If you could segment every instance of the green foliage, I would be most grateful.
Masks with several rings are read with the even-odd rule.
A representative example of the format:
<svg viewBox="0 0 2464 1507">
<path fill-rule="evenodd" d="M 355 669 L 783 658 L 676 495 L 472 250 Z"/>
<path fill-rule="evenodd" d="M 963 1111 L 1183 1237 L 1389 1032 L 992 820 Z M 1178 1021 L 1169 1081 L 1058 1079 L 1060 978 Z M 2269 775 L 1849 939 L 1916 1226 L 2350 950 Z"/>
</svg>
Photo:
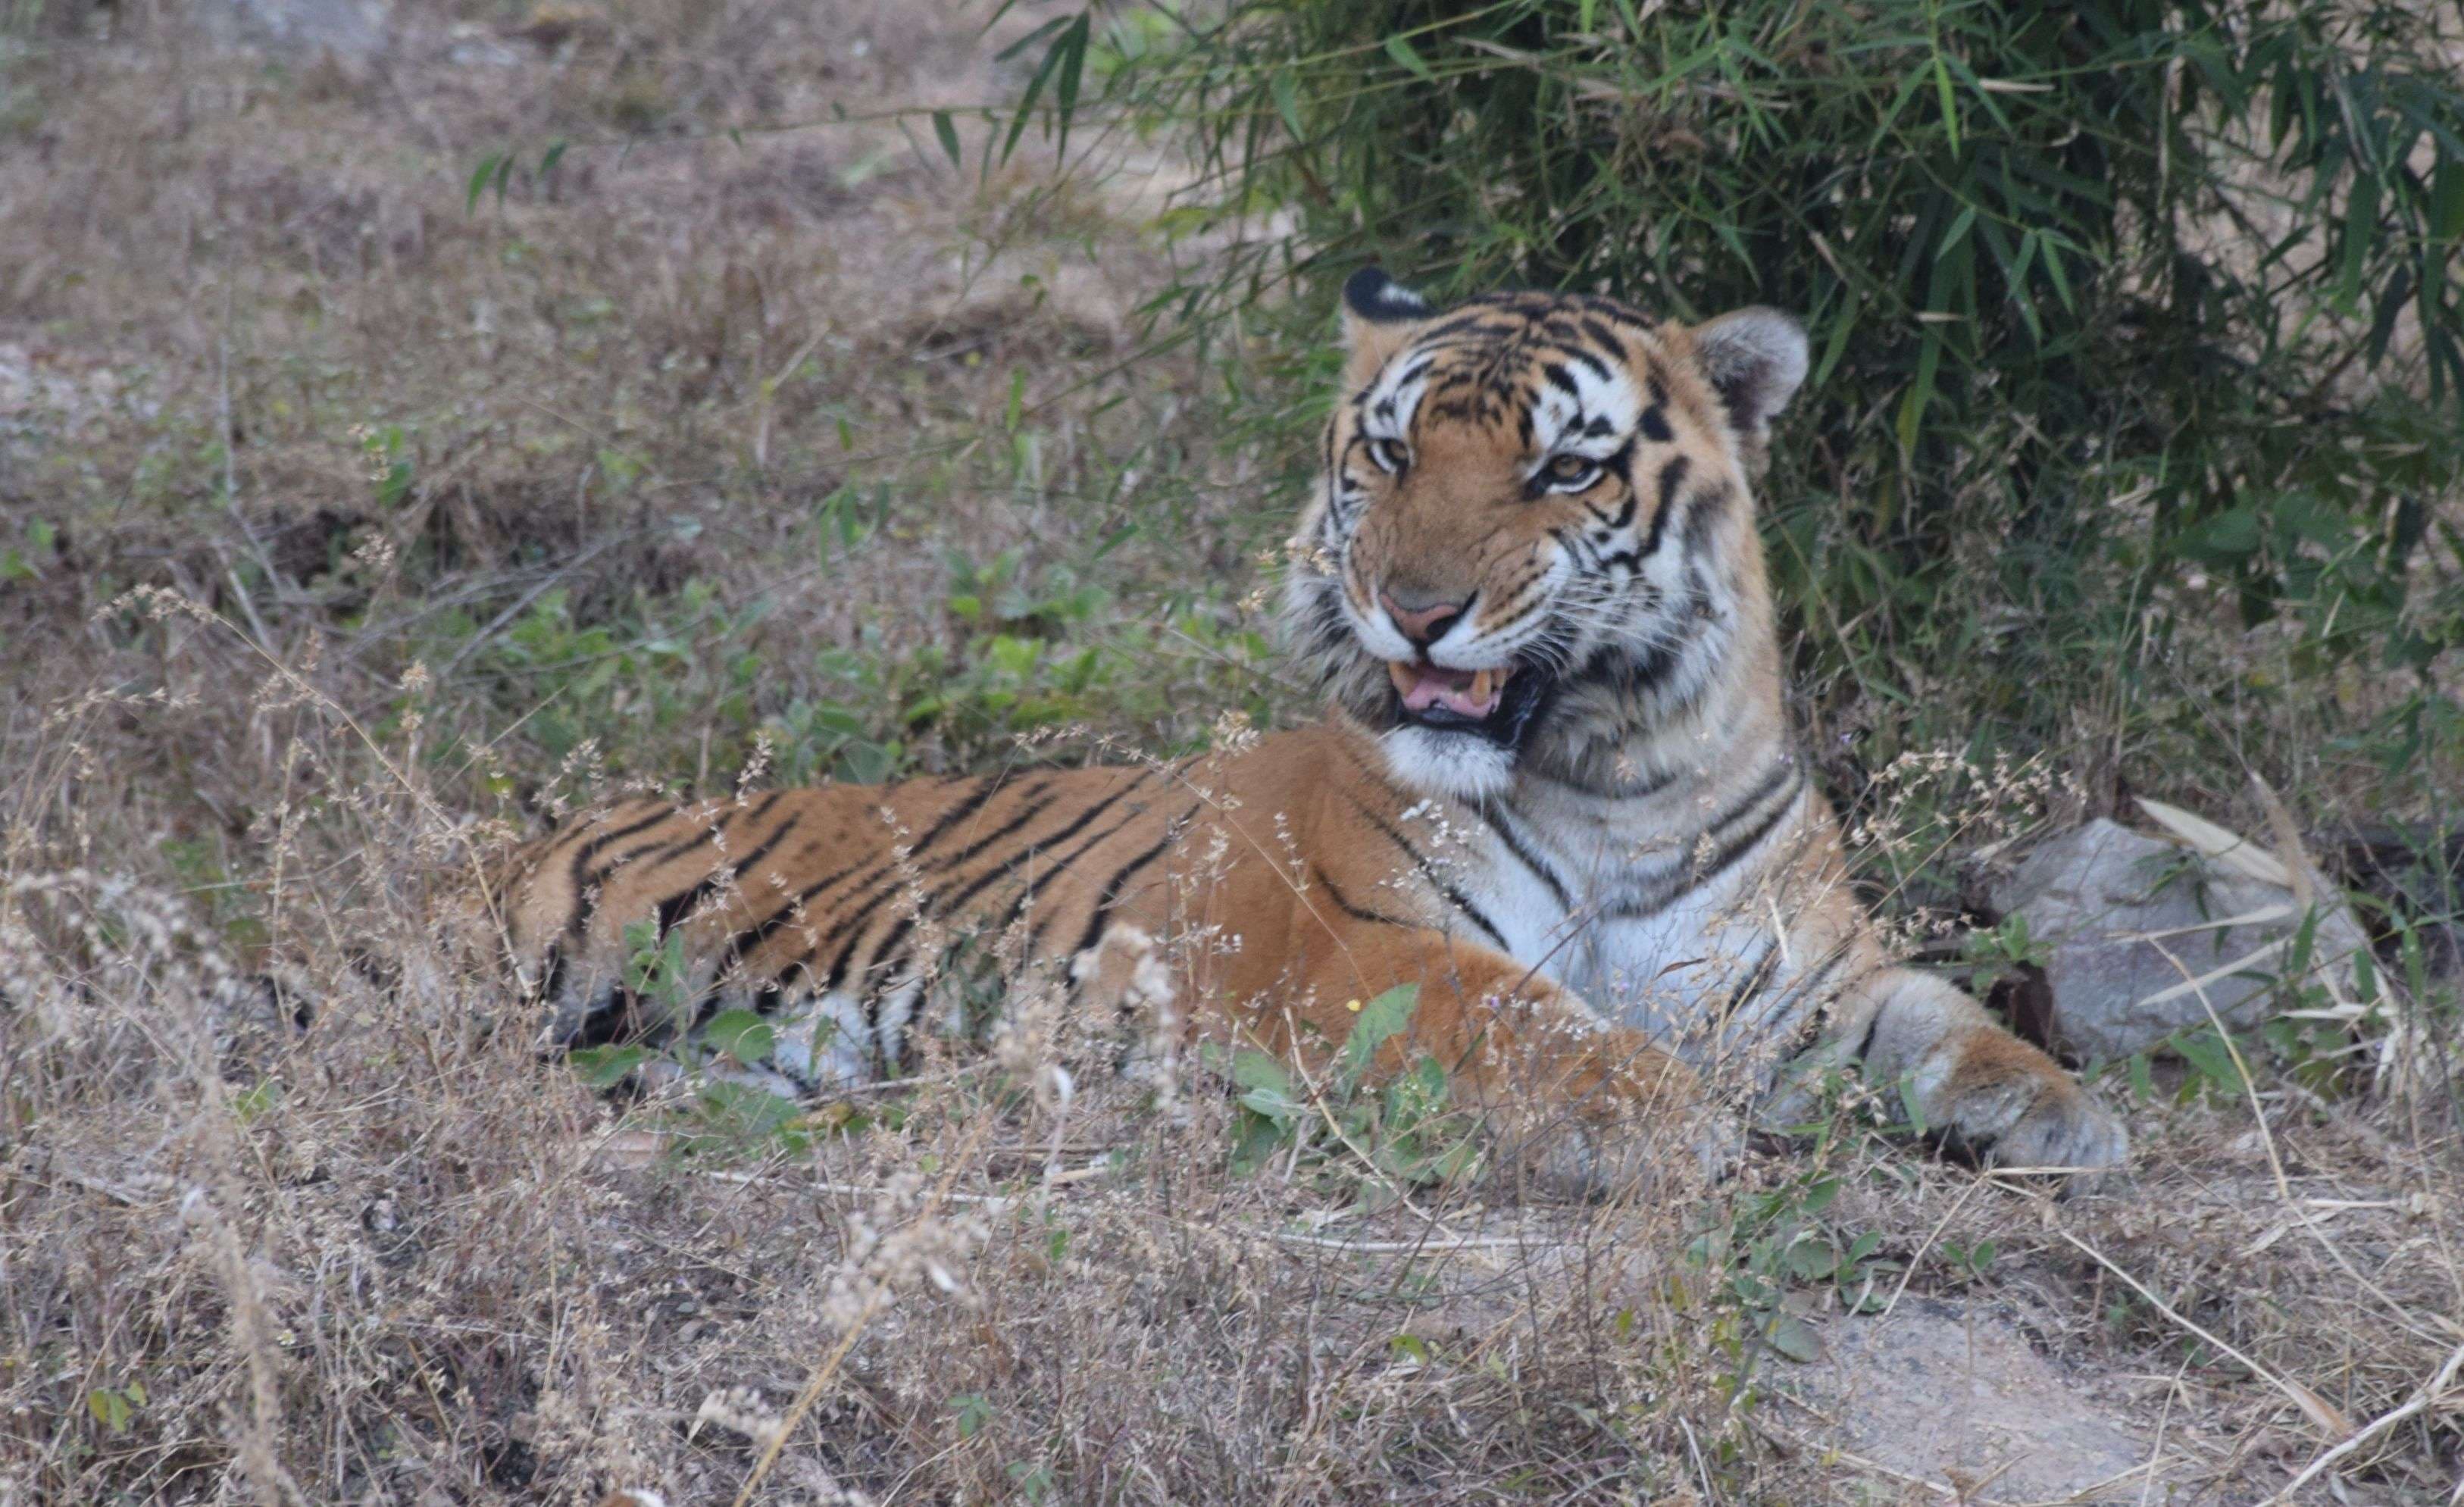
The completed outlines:
<svg viewBox="0 0 2464 1507">
<path fill-rule="evenodd" d="M 657 1057 L 690 1076 L 690 1091 L 675 1107 L 653 1118 L 675 1136 L 672 1145 L 679 1153 L 739 1154 L 776 1148 L 802 1149 L 823 1135 L 862 1129 L 857 1116 L 837 1105 L 807 1115 L 797 1101 L 758 1082 L 726 1076 L 737 1069 L 759 1069 L 769 1063 L 779 1044 L 777 1027 L 755 1011 L 739 1008 L 720 1011 L 685 1037 L 675 1037 L 654 1024 L 648 1039 L 664 1045 L 630 1044 L 578 1049 L 568 1059 L 583 1083 L 598 1089 L 615 1088 Z M 694 994 L 691 963 L 681 928 L 662 932 L 656 921 L 644 920 L 626 925 L 623 934 L 627 953 L 626 982 L 650 1022 L 690 1021 Z"/>
<path fill-rule="evenodd" d="M 1994 928 L 1966 933 L 1963 960 L 1972 968 L 1968 988 L 1980 996 L 1999 979 L 2018 973 L 2028 966 L 2043 967 L 2047 949 L 2033 935 L 2025 915 L 2016 913 L 2004 917 Z"/>
<path fill-rule="evenodd" d="M 663 936 L 658 923 L 648 919 L 626 924 L 622 935 L 627 952 L 627 986 L 639 998 L 657 1006 L 662 1016 L 672 1019 L 686 1011 L 690 990 L 690 964 L 682 930 L 671 930 Z"/>
<path fill-rule="evenodd" d="M 147 1391 L 143 1382 L 132 1380 L 119 1387 L 99 1387 L 88 1390 L 87 1397 L 88 1411 L 97 1425 L 109 1434 L 117 1435 L 126 1431 L 135 1413 L 146 1406 L 149 1400 Z"/>
<path fill-rule="evenodd" d="M 1999 1255 L 1998 1243 L 1991 1239 L 1978 1239 L 1972 1242 L 1944 1240 L 1939 1247 L 1939 1254 L 1955 1279 L 1965 1283 L 1983 1279 Z"/>
<path fill-rule="evenodd" d="M 0 584 L 43 577 L 55 565 L 57 551 L 55 527 L 46 520 L 35 518 L 25 521 L 19 532 L 20 542 L 0 546 Z"/>
<path fill-rule="evenodd" d="M 1820 1358 L 1820 1338 L 1800 1314 L 1811 1305 L 1852 1314 L 1878 1311 L 1889 1300 L 1888 1276 L 1903 1270 L 1903 1263 L 1878 1255 L 1884 1238 L 1874 1231 L 1848 1234 L 1822 1218 L 1839 1190 L 1839 1177 L 1817 1162 L 1767 1190 L 1739 1197 L 1723 1220 L 1700 1234 L 1687 1248 L 1688 1260 L 1713 1276 L 1720 1300 L 1732 1306 L 1745 1321 L 1746 1329 L 1784 1357 L 1802 1363 Z M 1824 1302 L 1810 1305 L 1806 1299 L 1823 1294 Z"/>
<path fill-rule="evenodd" d="M 1800 676 L 1827 698 L 1932 707 L 1909 665 L 1960 666 L 1950 721 L 2050 737 L 2085 692 L 2195 737 L 2202 693 L 2250 672 L 2228 656 L 2189 657 L 2196 635 L 2279 621 L 2294 675 L 2381 672 L 2390 683 L 2342 738 L 2398 769 L 2453 743 L 2464 720 L 2430 670 L 2464 639 L 2464 536 L 2431 506 L 2464 468 L 2453 411 L 2464 381 L 2464 97 L 2429 9 L 2291 0 L 1943 6 L 1921 0 L 1635 8 L 1621 0 L 1239 0 L 1172 49 L 1123 24 L 1104 38 L 1111 100 L 1196 130 L 1206 173 L 1171 224 L 1195 229 L 1288 212 L 1157 306 L 1204 317 L 1294 281 L 1305 330 L 1321 332 L 1331 288 L 1350 267 L 1378 260 L 1441 297 L 1522 284 L 1605 292 L 1687 320 L 1759 302 L 1800 314 L 1816 354 L 1807 396 L 1779 434 L 1767 519 L 1779 594 L 1806 629 Z"/>
<path fill-rule="evenodd" d="M 769 721 L 781 777 L 794 780 L 831 777 L 870 783 L 924 771 L 919 754 L 932 750 L 942 764 L 965 767 L 1015 752 L 1018 736 L 1049 730 L 1166 721 L 1174 709 L 1169 688 L 1155 676 L 1166 637 L 1203 649 L 1213 666 L 1245 676 L 1269 660 L 1270 646 L 1253 630 L 1225 631 L 1215 613 L 1194 611 L 1171 617 L 1162 630 L 1123 618 L 1109 593 L 1063 566 L 1031 579 L 1017 551 L 981 562 L 954 552 L 948 557 L 947 639 L 900 648 L 883 629 L 868 626 L 859 648 L 826 648 L 814 654 L 815 680 L 838 694 L 792 702 Z M 1263 722 L 1268 710 L 1254 688 L 1240 704 Z"/>
<path fill-rule="evenodd" d="M 731 1009 L 717 1014 L 702 1029 L 702 1039 L 710 1049 L 735 1063 L 747 1066 L 757 1066 L 768 1061 L 777 1044 L 776 1031 L 759 1015 L 750 1010 Z"/>
<path fill-rule="evenodd" d="M 580 1047 L 567 1054 L 567 1059 L 586 1085 L 594 1089 L 605 1090 L 617 1086 L 642 1066 L 649 1057 L 648 1050 L 639 1045 Z"/>
<path fill-rule="evenodd" d="M 268 1077 L 233 1096 L 231 1101 L 232 1116 L 243 1127 L 253 1125 L 280 1104 L 285 1094 L 281 1080 Z"/>
<path fill-rule="evenodd" d="M 1379 1208 L 1406 1189 L 1459 1178 L 1477 1167 L 1481 1151 L 1475 1123 L 1453 1108 L 1447 1070 L 1434 1059 L 1422 1054 L 1376 1089 L 1366 1079 L 1382 1046 L 1407 1032 L 1418 1002 L 1418 986 L 1403 984 L 1365 1001 L 1352 1001 L 1353 1025 L 1324 1081 L 1309 1081 L 1263 1050 L 1204 1045 L 1208 1064 L 1231 1079 L 1238 1103 L 1232 1162 L 1243 1173 L 1280 1163 L 1300 1168 L 1334 1188 L 1352 1190 L 1367 1205 Z"/>
</svg>

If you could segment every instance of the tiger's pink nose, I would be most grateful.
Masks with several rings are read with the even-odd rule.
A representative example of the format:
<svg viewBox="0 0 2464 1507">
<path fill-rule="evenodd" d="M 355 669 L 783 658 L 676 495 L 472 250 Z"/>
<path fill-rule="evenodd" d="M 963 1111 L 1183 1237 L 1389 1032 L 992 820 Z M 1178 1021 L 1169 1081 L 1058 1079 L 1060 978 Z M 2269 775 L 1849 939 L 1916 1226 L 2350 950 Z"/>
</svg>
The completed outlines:
<svg viewBox="0 0 2464 1507">
<path fill-rule="evenodd" d="M 1418 605 L 1407 605 L 1391 591 L 1380 590 L 1379 601 L 1401 633 L 1417 646 L 1424 648 L 1445 635 L 1468 607 L 1468 601 L 1422 601 Z"/>
</svg>

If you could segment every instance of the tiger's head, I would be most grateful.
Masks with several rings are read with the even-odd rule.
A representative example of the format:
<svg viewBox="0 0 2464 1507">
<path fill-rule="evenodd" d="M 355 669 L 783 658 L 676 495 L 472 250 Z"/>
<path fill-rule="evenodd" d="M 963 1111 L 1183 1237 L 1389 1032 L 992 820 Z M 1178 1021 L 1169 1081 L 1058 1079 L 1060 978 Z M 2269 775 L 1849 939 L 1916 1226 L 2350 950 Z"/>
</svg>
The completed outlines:
<svg viewBox="0 0 2464 1507">
<path fill-rule="evenodd" d="M 1692 326 L 1649 320 L 1616 300 L 1581 295 L 1515 294 L 1483 297 L 1441 311 L 1373 269 L 1354 274 L 1343 289 L 1349 357 L 1326 440 L 1325 477 L 1294 534 L 1285 614 L 1297 654 L 1347 711 L 1379 735 L 1396 776 L 1428 793 L 1477 798 L 1502 791 L 1523 768 L 1579 770 L 1640 723 L 1673 720 L 1697 705 L 1741 659 L 1768 659 L 1769 609 L 1748 496 L 1765 456 L 1770 424 L 1807 374 L 1807 340 L 1794 319 L 1754 307 Z"/>
</svg>

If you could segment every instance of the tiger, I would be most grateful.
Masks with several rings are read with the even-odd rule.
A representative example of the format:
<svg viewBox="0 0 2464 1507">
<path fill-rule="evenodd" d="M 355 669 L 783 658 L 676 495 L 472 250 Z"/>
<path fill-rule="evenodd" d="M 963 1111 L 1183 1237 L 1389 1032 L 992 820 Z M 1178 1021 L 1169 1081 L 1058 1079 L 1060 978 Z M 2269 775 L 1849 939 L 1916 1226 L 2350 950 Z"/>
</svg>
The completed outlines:
<svg viewBox="0 0 2464 1507">
<path fill-rule="evenodd" d="M 1369 999 L 1412 987 L 1410 1025 L 1366 1056 L 1379 1074 L 1434 1057 L 1458 1103 L 1515 1135 L 1547 1172 L 1593 1188 L 1694 1155 L 1712 1168 L 1750 1124 L 1781 1124 L 1837 1069 L 1897 1085 L 1924 1130 L 1990 1164 L 2088 1178 L 2125 1162 L 2126 1132 L 2063 1068 L 1947 981 L 1893 962 L 1851 888 L 1838 818 L 1812 780 L 1784 707 L 1777 627 L 1752 508 L 1776 420 L 1808 374 L 1808 339 L 1790 316 L 1754 306 L 1688 326 L 1599 295 L 1514 291 L 1440 307 L 1373 267 L 1342 287 L 1343 366 L 1314 486 L 1285 550 L 1281 622 L 1287 655 L 1327 706 L 1316 724 L 1221 742 L 1194 758 L 1008 770 L 678 802 L 643 798 L 580 817 L 515 855 L 496 888 L 505 940 L 558 1044 L 688 1031 L 721 1009 L 746 1008 L 788 1023 L 772 1069 L 802 1094 L 898 1077 L 959 1012 L 930 997 L 954 940 L 982 943 L 997 996 L 1046 990 L 1130 1070 L 1217 1039 L 1324 1067 L 1344 1046 Z M 675 938 L 690 965 L 691 1018 L 662 1018 L 627 982 L 628 956 Z"/>
</svg>

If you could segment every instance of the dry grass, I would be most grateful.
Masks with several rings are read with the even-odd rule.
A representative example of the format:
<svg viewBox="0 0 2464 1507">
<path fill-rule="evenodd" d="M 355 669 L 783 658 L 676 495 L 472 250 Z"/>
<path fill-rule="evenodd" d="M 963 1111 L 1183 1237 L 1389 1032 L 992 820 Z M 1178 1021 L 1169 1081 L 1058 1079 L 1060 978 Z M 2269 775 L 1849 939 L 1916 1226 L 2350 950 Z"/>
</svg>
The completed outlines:
<svg viewBox="0 0 2464 1507">
<path fill-rule="evenodd" d="M 0 82 L 0 546 L 25 562 L 0 588 L 0 1501 L 582 1502 L 631 1486 L 687 1504 L 755 1500 L 2026 1500 L 1874 1446 L 1801 1368 L 1757 1338 L 1778 1312 L 1842 1336 L 1856 1284 L 1805 1277 L 1789 1252 L 1869 1234 L 1878 1331 L 1926 1309 L 2009 1331 L 2145 1446 L 2151 1469 L 2087 1500 L 2255 1502 L 2339 1446 L 2300 1499 L 2451 1502 L 2464 1448 L 2464 1202 L 2453 1100 L 2326 1096 L 2263 1071 L 2251 1095 L 2139 1102 L 2144 1172 L 2117 1194 L 2058 1205 L 1878 1137 L 1859 1104 L 1699 1201 L 1554 1206 L 1485 1185 L 1363 1198 L 1378 1179 L 1339 1153 L 1232 1173 L 1231 1097 L 1206 1086 L 1157 1117 L 1099 1085 L 1067 1106 L 969 1062 L 784 1128 L 604 1099 L 535 1054 L 498 976 L 429 926 L 494 836 L 627 779 L 722 791 L 749 765 L 825 775 L 845 753 L 795 709 L 838 706 L 905 768 L 955 767 L 1008 749 L 1022 694 L 1147 749 L 1195 741 L 1225 704 L 1290 714 L 1243 610 L 1281 458 L 1221 457 L 1203 372 L 1178 354 L 1133 362 L 1130 307 L 1157 253 L 1128 191 L 950 173 L 919 122 L 758 127 L 998 95 L 979 15 L 847 3 L 606 8 L 551 27 L 504 8 L 405 9 L 395 49 L 363 63 L 214 53 L 142 11 L 108 43 L 47 25 Z M 1005 681 L 974 596 L 1012 641 L 1093 656 L 1085 686 Z M 465 212 L 470 171 L 488 151 L 625 139 L 520 174 Z M 922 693 L 956 684 L 976 700 L 918 713 Z M 818 647 L 914 675 L 868 680 Z"/>
</svg>

